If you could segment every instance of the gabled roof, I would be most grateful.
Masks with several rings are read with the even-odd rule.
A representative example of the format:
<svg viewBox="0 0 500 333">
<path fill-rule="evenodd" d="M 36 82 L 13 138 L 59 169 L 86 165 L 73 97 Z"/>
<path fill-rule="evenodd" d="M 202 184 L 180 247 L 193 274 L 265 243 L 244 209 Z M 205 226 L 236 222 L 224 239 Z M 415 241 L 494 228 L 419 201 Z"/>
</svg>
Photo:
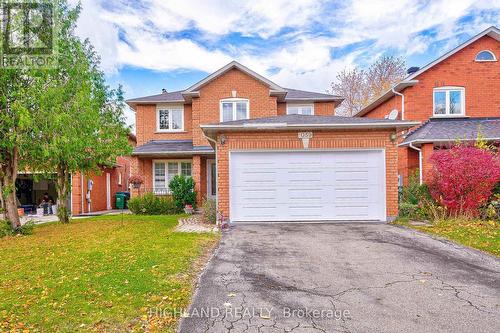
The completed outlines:
<svg viewBox="0 0 500 333">
<path fill-rule="evenodd" d="M 287 92 L 283 88 L 271 81 L 241 64 L 236 61 L 233 61 L 228 64 L 206 77 L 185 90 L 181 93 L 185 96 L 190 95 L 197 95 L 200 88 L 218 77 L 231 70 L 235 68 L 251 76 L 269 86 L 272 92 L 284 94 Z"/>
<path fill-rule="evenodd" d="M 334 101 L 339 102 L 343 101 L 343 97 L 337 95 L 333 95 L 324 93 L 311 92 L 307 91 L 293 89 L 289 88 L 285 88 L 287 93 L 285 97 L 285 101 L 294 101 L 298 102 L 303 101 Z"/>
<path fill-rule="evenodd" d="M 500 141 L 500 117 L 487 117 L 485 118 L 432 118 L 419 127 L 408 134 L 405 139 L 400 145 L 403 146 L 411 144 L 419 145 L 423 143 L 452 143 L 456 141 L 472 141 L 477 139 L 479 134 L 486 140 L 491 141 Z"/>
<path fill-rule="evenodd" d="M 281 87 L 266 78 L 235 61 L 233 61 L 185 90 L 170 92 L 165 92 L 160 94 L 136 98 L 127 100 L 127 104 L 133 108 L 139 104 L 175 103 L 182 103 L 189 102 L 191 98 L 199 95 L 199 88 L 215 79 L 221 75 L 234 68 L 238 69 L 269 86 L 270 90 L 270 95 L 274 96 L 278 96 L 280 101 L 299 102 L 332 101 L 339 105 L 342 102 L 343 98 L 339 96 L 322 93 L 313 92 Z"/>
<path fill-rule="evenodd" d="M 494 26 L 492 26 L 485 30 L 438 58 L 410 75 L 393 87 L 395 91 L 399 92 L 410 86 L 414 85 L 419 82 L 415 78 L 432 67 L 446 59 L 483 37 L 487 35 L 499 41 L 500 41 L 500 29 Z M 390 98 L 395 95 L 392 88 L 385 92 L 380 96 L 362 109 L 358 113 L 353 116 L 355 117 L 359 117 L 364 115 Z"/>
<path fill-rule="evenodd" d="M 173 92 L 164 92 L 160 94 L 148 96 L 132 99 L 127 100 L 128 105 L 129 104 L 139 104 L 143 103 L 147 104 L 152 103 L 160 103 L 177 102 L 184 103 L 185 101 L 182 95 L 182 91 L 175 91 Z"/>
</svg>

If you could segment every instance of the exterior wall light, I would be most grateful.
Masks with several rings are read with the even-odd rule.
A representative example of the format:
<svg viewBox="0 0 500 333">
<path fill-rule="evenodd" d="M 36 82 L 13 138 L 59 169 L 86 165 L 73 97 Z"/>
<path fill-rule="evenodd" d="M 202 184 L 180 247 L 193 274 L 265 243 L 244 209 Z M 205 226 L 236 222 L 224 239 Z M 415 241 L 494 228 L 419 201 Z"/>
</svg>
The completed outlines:
<svg viewBox="0 0 500 333">
<path fill-rule="evenodd" d="M 391 132 L 390 137 L 391 142 L 395 142 L 397 138 L 397 137 L 396 133 L 392 133 Z"/>
<path fill-rule="evenodd" d="M 219 136 L 219 142 L 221 145 L 225 145 L 226 141 L 226 138 L 224 134 L 223 134 Z"/>
</svg>

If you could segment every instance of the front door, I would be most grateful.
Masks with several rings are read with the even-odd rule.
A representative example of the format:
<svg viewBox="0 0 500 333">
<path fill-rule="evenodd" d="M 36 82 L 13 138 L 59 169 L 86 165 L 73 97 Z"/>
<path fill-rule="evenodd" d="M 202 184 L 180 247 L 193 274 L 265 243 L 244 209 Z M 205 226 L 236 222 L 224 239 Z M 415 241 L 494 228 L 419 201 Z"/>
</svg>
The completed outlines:
<svg viewBox="0 0 500 333">
<path fill-rule="evenodd" d="M 217 177 L 216 164 L 215 160 L 207 160 L 207 197 L 210 198 L 215 198 L 217 194 Z"/>
</svg>

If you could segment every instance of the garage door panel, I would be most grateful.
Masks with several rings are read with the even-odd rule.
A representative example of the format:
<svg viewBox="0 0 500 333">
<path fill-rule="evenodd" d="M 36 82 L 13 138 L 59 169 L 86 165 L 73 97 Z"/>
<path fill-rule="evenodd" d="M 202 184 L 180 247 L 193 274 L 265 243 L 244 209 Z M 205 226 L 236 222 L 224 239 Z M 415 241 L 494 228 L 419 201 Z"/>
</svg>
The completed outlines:
<svg viewBox="0 0 500 333">
<path fill-rule="evenodd" d="M 230 199 L 231 221 L 271 221 L 346 220 L 350 219 L 365 220 L 385 218 L 384 177 L 383 163 L 384 155 L 382 151 L 345 151 L 317 152 L 239 152 L 231 154 Z"/>
</svg>

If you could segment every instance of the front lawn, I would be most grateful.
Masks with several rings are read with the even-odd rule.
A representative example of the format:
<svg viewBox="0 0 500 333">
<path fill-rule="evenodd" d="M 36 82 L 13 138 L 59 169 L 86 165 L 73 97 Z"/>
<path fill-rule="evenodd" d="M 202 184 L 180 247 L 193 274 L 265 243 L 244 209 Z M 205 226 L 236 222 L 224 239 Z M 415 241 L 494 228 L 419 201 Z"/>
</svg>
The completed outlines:
<svg viewBox="0 0 500 333">
<path fill-rule="evenodd" d="M 396 223 L 404 225 L 425 232 L 441 236 L 452 240 L 458 243 L 484 251 L 488 252 L 497 256 L 500 256 L 500 223 L 493 221 L 472 220 L 458 219 L 449 219 L 437 222 L 428 226 L 415 226 L 410 224 L 407 219 L 398 219 Z"/>
<path fill-rule="evenodd" d="M 33 235 L 0 239 L 0 331 L 29 331 L 58 332 L 93 331 L 100 332 L 149 331 L 174 331 L 177 323 L 177 318 L 169 317 L 148 316 L 149 312 L 164 311 L 187 307 L 191 296 L 193 280 L 197 274 L 197 269 L 220 238 L 217 234 L 197 234 L 172 232 L 179 216 L 147 216 L 125 215 L 122 223 L 120 214 L 86 219 L 73 220 L 69 225 L 49 224 L 36 227 Z"/>
</svg>

